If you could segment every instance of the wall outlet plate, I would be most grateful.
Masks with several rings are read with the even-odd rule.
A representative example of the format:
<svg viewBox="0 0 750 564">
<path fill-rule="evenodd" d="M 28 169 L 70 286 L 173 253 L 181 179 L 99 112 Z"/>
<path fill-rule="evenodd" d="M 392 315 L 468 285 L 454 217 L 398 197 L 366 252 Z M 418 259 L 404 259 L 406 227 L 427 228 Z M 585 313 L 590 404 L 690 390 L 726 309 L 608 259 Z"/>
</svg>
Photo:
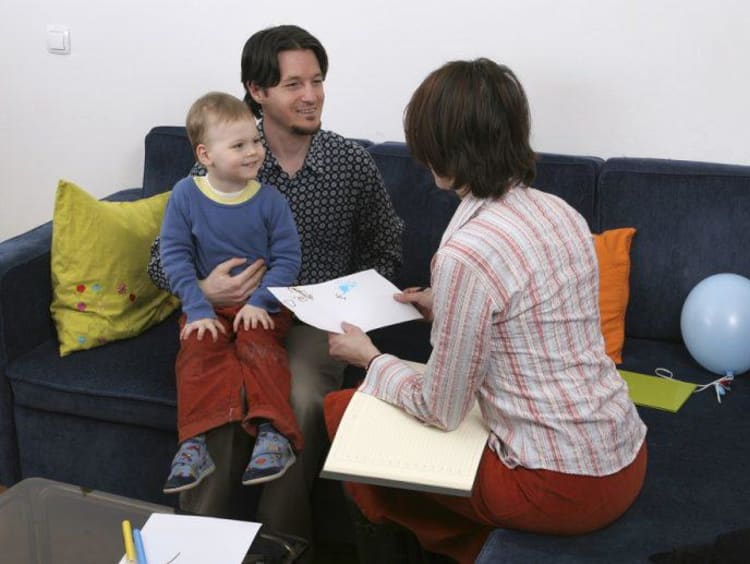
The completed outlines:
<svg viewBox="0 0 750 564">
<path fill-rule="evenodd" d="M 47 25 L 47 50 L 53 54 L 70 54 L 70 32 L 68 27 L 66 26 L 55 24 Z"/>
</svg>

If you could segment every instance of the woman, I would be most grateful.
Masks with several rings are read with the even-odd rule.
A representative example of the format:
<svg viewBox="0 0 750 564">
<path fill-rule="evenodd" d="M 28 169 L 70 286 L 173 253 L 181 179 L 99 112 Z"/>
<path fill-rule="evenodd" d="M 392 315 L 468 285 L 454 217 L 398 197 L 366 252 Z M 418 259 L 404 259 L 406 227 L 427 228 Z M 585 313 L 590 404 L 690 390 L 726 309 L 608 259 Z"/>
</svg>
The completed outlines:
<svg viewBox="0 0 750 564">
<path fill-rule="evenodd" d="M 464 562 L 473 562 L 493 526 L 551 534 L 578 534 L 592 531 L 613 522 L 631 505 L 642 487 L 646 465 L 645 428 L 612 361 L 606 356 L 599 321 L 597 263 L 590 231 L 584 219 L 561 199 L 529 187 L 535 175 L 535 156 L 529 145 L 530 122 L 528 104 L 522 87 L 510 69 L 486 59 L 450 62 L 429 75 L 414 93 L 404 115 L 406 141 L 414 157 L 432 170 L 438 188 L 455 191 L 462 200 L 445 232 L 432 264 L 430 291 L 407 290 L 395 299 L 416 305 L 432 323 L 432 353 L 422 375 L 391 355 L 381 353 L 361 330 L 345 323 L 343 335 L 329 335 L 330 355 L 368 370 L 360 390 L 398 406 L 426 423 L 445 429 L 455 429 L 476 400 L 491 432 L 470 499 L 347 483 L 347 489 L 368 520 L 378 523 L 392 522 L 413 530 L 423 547 Z M 353 391 L 328 395 L 325 409 L 329 433 L 333 434 Z"/>
</svg>

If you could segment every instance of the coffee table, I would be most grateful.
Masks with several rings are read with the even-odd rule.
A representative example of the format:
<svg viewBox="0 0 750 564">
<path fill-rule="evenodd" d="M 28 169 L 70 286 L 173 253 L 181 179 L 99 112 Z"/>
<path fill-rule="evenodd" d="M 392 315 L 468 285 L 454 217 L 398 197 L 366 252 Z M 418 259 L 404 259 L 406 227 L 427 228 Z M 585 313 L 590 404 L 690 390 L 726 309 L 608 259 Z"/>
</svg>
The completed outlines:
<svg viewBox="0 0 750 564">
<path fill-rule="evenodd" d="M 175 513 L 173 508 L 41 478 L 26 478 L 0 494 L 0 561 L 9 564 L 116 564 L 124 553 L 121 531 L 122 520 L 129 519 L 134 527 L 141 528 L 152 513 Z M 244 560 L 245 564 L 256 562 L 294 562 L 305 549 L 307 543 L 302 539 L 261 529 Z"/>
</svg>

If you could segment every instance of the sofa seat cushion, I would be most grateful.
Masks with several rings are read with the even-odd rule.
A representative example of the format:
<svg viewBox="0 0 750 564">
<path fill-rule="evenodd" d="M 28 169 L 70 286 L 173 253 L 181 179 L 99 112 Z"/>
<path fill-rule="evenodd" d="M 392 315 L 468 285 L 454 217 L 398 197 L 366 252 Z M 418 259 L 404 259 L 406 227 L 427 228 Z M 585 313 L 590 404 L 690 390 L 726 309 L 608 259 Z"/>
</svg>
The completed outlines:
<svg viewBox="0 0 750 564">
<path fill-rule="evenodd" d="M 639 406 L 639 413 L 647 426 L 648 464 L 644 488 L 633 506 L 615 524 L 591 534 L 574 537 L 547 536 L 498 529 L 493 532 L 477 561 L 480 564 L 512 562 L 554 562 L 562 564 L 605 562 L 618 563 L 647 562 L 649 555 L 685 545 L 711 542 L 719 534 L 747 526 L 747 503 L 742 492 L 750 491 L 750 448 L 746 445 L 750 432 L 750 379 L 738 377 L 720 405 L 711 389 L 692 395 L 676 414 Z M 689 360 L 682 355 L 680 344 L 627 340 L 625 347 L 625 362 L 630 370 L 639 369 L 652 374 L 653 361 L 659 360 L 659 367 L 668 365 L 686 381 L 709 382 L 717 377 L 698 368 L 694 370 Z"/>
<path fill-rule="evenodd" d="M 708 383 L 721 376 L 708 371 L 698 364 L 692 357 L 683 343 L 628 337 L 625 341 L 623 352 L 623 362 L 617 367 L 654 376 L 656 368 L 663 368 L 669 370 L 674 378 L 681 380 L 698 384 Z"/>
<path fill-rule="evenodd" d="M 29 408 L 121 423 L 141 425 L 166 430 L 176 430 L 176 394 L 174 376 L 174 362 L 179 345 L 177 321 L 178 313 L 174 313 L 163 322 L 149 329 L 136 338 L 114 342 L 100 347 L 59 357 L 57 340 L 50 339 L 9 364 L 7 370 L 16 404 Z"/>
</svg>

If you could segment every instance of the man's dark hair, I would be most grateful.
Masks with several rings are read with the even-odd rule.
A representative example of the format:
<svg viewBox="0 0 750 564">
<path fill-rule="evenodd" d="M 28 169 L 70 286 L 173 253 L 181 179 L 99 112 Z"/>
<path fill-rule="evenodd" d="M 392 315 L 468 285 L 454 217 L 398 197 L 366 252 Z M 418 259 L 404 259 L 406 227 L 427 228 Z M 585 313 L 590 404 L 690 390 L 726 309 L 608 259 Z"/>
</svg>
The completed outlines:
<svg viewBox="0 0 750 564">
<path fill-rule="evenodd" d="M 535 155 L 529 144 L 530 118 L 528 103 L 522 86 L 510 69 L 484 57 L 473 61 L 452 61 L 432 72 L 415 91 L 405 111 L 404 122 L 405 137 L 410 150 L 415 159 L 433 170 L 440 176 L 453 179 L 455 189 L 467 186 L 476 197 L 495 198 L 501 196 L 515 183 L 530 185 L 535 176 Z"/>
<path fill-rule="evenodd" d="M 241 67 L 241 80 L 246 93 L 244 99 L 256 117 L 260 118 L 262 114 L 262 107 L 253 100 L 248 90 L 248 84 L 254 83 L 261 88 L 267 88 L 275 86 L 281 81 L 278 57 L 279 52 L 293 50 L 310 50 L 315 54 L 324 80 L 328 69 L 328 60 L 326 52 L 320 41 L 304 29 L 294 25 L 281 25 L 262 30 L 252 35 L 245 44 L 242 52 Z"/>
</svg>

